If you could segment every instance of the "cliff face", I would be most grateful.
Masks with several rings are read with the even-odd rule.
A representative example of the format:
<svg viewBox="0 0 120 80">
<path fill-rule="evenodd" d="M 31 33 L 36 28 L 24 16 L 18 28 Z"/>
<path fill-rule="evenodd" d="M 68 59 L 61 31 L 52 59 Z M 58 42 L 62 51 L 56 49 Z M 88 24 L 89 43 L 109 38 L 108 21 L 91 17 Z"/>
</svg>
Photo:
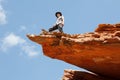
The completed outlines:
<svg viewBox="0 0 120 80">
<path fill-rule="evenodd" d="M 76 66 L 81 67 L 90 71 L 96 74 L 105 78 L 105 79 L 97 79 L 100 80 L 107 80 L 107 79 L 120 80 L 120 24 L 100 24 L 96 30 L 94 32 L 82 34 L 76 34 L 72 35 L 63 33 L 55 32 L 50 33 L 46 31 L 44 31 L 39 35 L 27 35 L 28 38 L 34 42 L 38 43 L 38 44 L 42 45 L 43 50 L 44 54 L 45 55 L 54 59 L 57 59 L 62 60 L 68 63 L 72 64 Z M 75 79 L 72 78 L 67 80 L 82 80 L 80 79 Z M 90 80 L 88 79 L 81 79 L 84 80 Z M 66 80 L 68 79 L 64 79 L 62 80 Z M 93 80 L 95 79 L 90 79 Z M 95 80 L 97 80 L 96 78 Z"/>
</svg>

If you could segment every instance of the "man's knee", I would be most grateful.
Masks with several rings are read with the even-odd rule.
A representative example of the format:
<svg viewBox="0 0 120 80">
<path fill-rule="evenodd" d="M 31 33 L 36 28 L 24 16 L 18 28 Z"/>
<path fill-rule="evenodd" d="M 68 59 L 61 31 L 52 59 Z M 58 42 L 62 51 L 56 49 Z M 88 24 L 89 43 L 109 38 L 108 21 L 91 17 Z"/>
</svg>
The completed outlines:
<svg viewBox="0 0 120 80">
<path fill-rule="evenodd" d="M 53 31 L 53 29 L 51 28 L 49 28 L 49 32 Z"/>
<path fill-rule="evenodd" d="M 58 27 L 56 24 L 55 26 L 54 26 L 51 28 L 49 28 L 49 32 L 51 32 L 59 28 Z"/>
</svg>

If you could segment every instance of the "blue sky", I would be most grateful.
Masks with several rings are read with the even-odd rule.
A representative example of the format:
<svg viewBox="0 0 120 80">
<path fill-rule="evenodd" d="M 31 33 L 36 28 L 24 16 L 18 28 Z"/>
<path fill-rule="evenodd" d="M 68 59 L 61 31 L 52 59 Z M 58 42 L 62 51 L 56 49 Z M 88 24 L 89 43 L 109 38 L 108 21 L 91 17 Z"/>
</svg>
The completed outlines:
<svg viewBox="0 0 120 80">
<path fill-rule="evenodd" d="M 39 34 L 42 28 L 47 29 L 52 26 L 55 22 L 56 18 L 55 19 L 54 13 L 57 11 L 61 11 L 65 17 L 65 21 L 64 32 L 72 34 L 80 33 L 93 32 L 97 25 L 101 23 L 119 23 L 120 21 L 120 9 L 119 11 L 120 5 L 119 6 L 120 0 L 68 0 L 0 0 L 0 80 L 60 80 L 63 74 L 64 69 L 70 69 L 81 70 L 81 69 L 74 66 L 61 61 L 52 59 L 47 57 L 43 55 L 41 46 L 32 42 L 31 41 L 27 39 L 26 34 L 31 33 L 35 34 Z"/>
</svg>

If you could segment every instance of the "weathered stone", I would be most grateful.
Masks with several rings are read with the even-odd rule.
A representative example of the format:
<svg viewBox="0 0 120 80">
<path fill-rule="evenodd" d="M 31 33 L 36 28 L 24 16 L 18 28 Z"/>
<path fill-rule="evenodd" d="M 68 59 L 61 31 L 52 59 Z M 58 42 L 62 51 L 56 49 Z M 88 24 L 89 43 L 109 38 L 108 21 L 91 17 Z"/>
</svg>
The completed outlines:
<svg viewBox="0 0 120 80">
<path fill-rule="evenodd" d="M 52 58 L 62 60 L 66 62 L 74 65 L 88 70 L 96 74 L 105 78 L 106 80 L 110 78 L 110 79 L 115 80 L 120 80 L 120 28 L 119 26 L 120 24 L 100 24 L 96 30 L 92 33 L 79 34 L 73 35 L 62 33 L 56 32 L 48 33 L 37 35 L 27 35 L 29 39 L 41 45 L 42 45 L 43 50 L 44 54 L 45 55 Z M 91 78 L 90 80 L 92 80 Z"/>
</svg>

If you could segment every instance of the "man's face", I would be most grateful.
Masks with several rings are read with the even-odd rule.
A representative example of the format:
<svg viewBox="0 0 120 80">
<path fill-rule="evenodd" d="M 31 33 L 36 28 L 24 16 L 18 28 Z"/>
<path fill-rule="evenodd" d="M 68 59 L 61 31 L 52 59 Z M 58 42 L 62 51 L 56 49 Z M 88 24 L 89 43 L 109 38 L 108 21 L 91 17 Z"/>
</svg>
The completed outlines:
<svg viewBox="0 0 120 80">
<path fill-rule="evenodd" d="M 60 14 L 57 14 L 57 17 L 60 17 Z"/>
</svg>

